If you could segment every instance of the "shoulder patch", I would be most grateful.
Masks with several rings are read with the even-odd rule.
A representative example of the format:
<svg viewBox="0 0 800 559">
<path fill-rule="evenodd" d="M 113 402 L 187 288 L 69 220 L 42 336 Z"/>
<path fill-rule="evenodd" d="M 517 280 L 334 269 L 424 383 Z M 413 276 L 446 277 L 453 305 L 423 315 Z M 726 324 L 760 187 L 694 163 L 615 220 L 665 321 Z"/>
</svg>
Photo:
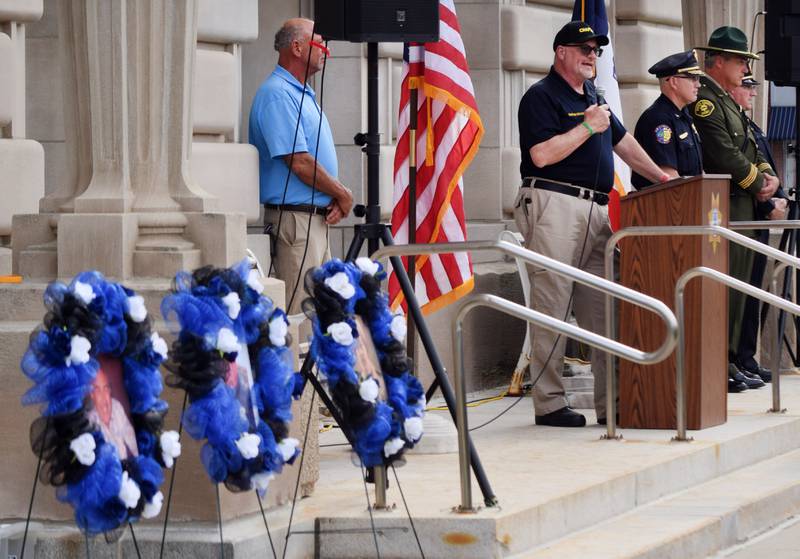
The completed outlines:
<svg viewBox="0 0 800 559">
<path fill-rule="evenodd" d="M 663 124 L 656 127 L 654 132 L 657 141 L 662 144 L 669 144 L 672 138 L 673 134 L 672 129 L 667 125 Z"/>
<path fill-rule="evenodd" d="M 715 109 L 714 103 L 706 99 L 700 99 L 696 104 L 694 110 L 695 115 L 701 118 L 705 118 L 712 114 Z"/>
</svg>

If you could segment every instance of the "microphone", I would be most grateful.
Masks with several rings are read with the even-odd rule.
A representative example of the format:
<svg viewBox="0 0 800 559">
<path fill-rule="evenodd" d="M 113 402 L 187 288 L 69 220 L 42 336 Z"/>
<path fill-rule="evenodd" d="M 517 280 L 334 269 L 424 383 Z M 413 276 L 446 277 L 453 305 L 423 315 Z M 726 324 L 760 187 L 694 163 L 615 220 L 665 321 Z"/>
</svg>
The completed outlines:
<svg viewBox="0 0 800 559">
<path fill-rule="evenodd" d="M 596 97 L 597 105 L 605 104 L 605 101 L 604 96 L 606 92 L 605 88 L 601 86 L 596 86 Z"/>
</svg>

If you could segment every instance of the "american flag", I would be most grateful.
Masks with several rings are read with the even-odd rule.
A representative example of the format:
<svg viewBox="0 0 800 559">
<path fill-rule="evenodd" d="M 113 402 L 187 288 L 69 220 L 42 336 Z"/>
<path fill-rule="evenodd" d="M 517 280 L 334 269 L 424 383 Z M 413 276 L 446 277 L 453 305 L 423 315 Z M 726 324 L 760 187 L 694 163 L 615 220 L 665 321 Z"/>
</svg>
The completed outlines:
<svg viewBox="0 0 800 559">
<path fill-rule="evenodd" d="M 396 244 L 408 244 L 410 87 L 418 88 L 418 120 L 416 144 L 416 175 L 417 179 L 416 243 L 458 242 L 466 240 L 466 223 L 464 211 L 462 175 L 477 151 L 483 134 L 483 127 L 478 111 L 453 0 L 441 0 L 439 5 L 440 41 L 433 43 L 405 45 L 398 123 L 398 136 L 394 164 L 394 194 L 392 220 L 392 230 Z M 474 283 L 471 261 L 467 252 L 417 257 L 416 262 L 415 290 L 423 313 L 433 312 L 472 290 Z M 392 309 L 406 304 L 396 276 L 393 272 L 389 280 L 389 292 Z M 403 264 L 407 268 L 407 259 L 403 257 Z"/>
<path fill-rule="evenodd" d="M 604 48 L 603 57 L 597 58 L 595 84 L 605 90 L 605 99 L 614 115 L 623 123 L 623 118 L 619 88 L 615 68 L 613 46 L 613 40 Z M 620 213 L 620 197 L 624 197 L 631 188 L 630 183 L 631 171 L 627 164 L 615 153 L 614 158 L 615 175 L 613 188 L 609 194 L 608 212 L 612 230 L 616 231 L 619 227 Z M 588 23 L 595 33 L 606 35 L 611 39 L 608 19 L 604 0 L 576 0 L 573 9 L 572 21 L 579 20 Z"/>
</svg>

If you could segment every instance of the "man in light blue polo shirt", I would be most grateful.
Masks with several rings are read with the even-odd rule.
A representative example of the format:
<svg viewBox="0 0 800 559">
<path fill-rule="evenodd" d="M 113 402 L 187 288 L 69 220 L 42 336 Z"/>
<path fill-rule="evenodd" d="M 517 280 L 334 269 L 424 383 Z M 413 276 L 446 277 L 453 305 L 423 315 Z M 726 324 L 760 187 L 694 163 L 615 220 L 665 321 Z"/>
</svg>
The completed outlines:
<svg viewBox="0 0 800 559">
<path fill-rule="evenodd" d="M 287 311 L 291 314 L 300 312 L 301 295 L 296 287 L 308 269 L 318 266 L 331 257 L 328 242 L 328 226 L 337 223 L 351 212 L 353 201 L 352 192 L 338 181 L 338 165 L 332 133 L 328 121 L 317 102 L 315 93 L 307 84 L 307 80 L 322 69 L 328 51 L 319 35 L 312 37 L 313 21 L 297 18 L 286 21 L 276 34 L 274 47 L 279 53 L 278 65 L 258 89 L 252 105 L 249 120 L 249 141 L 258 149 L 260 170 L 260 199 L 265 208 L 265 230 L 270 234 L 274 269 L 277 277 L 285 282 Z"/>
</svg>

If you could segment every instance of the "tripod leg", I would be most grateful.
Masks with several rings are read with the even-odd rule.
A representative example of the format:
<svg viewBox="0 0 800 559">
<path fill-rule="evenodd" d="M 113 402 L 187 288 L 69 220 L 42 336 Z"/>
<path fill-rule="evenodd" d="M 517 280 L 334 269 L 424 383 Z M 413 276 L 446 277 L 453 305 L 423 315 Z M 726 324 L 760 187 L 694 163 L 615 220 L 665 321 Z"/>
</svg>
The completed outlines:
<svg viewBox="0 0 800 559">
<path fill-rule="evenodd" d="M 347 439 L 350 446 L 354 448 L 354 440 L 350 432 L 345 426 L 345 422 L 343 421 L 339 410 L 315 375 L 311 373 L 314 363 L 314 361 L 310 354 L 306 356 L 300 371 L 300 373 L 312 386 L 319 396 L 322 402 L 327 408 Z"/>
<path fill-rule="evenodd" d="M 456 421 L 455 408 L 455 396 L 444 368 L 440 360 L 426 323 L 423 317 L 413 289 L 411 288 L 410 281 L 399 257 L 391 257 L 391 262 L 407 302 L 408 313 L 412 313 L 413 319 L 416 324 L 423 346 L 431 364 L 451 416 L 454 422 Z M 469 437 L 470 460 L 474 474 L 479 484 L 487 506 L 493 506 L 498 503 L 491 487 L 471 438 Z M 384 229 L 382 235 L 384 243 L 388 246 L 395 245 L 389 229 Z"/>
<path fill-rule="evenodd" d="M 355 232 L 354 237 L 349 246 L 345 257 L 345 261 L 353 262 L 357 258 L 360 251 L 363 245 L 364 239 L 362 232 L 361 226 L 357 225 L 355 228 Z"/>
</svg>

